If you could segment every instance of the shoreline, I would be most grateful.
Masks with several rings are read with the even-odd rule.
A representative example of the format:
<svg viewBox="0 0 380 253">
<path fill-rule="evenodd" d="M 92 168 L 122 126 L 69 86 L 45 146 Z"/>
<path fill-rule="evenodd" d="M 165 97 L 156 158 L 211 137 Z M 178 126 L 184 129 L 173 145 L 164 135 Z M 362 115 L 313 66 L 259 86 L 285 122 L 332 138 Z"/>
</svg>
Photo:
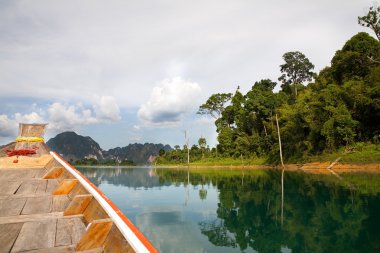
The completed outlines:
<svg viewBox="0 0 380 253">
<path fill-rule="evenodd" d="M 338 163 L 334 164 L 329 162 L 312 162 L 314 163 L 298 164 L 285 164 L 285 171 L 301 171 L 306 173 L 315 174 L 331 174 L 331 170 L 337 173 L 358 172 L 380 173 L 380 163 L 354 164 L 346 164 Z M 173 164 L 169 165 L 140 165 L 135 166 L 99 165 L 85 165 L 83 166 L 79 165 L 75 165 L 75 167 L 88 168 L 142 168 L 151 168 L 158 169 L 162 168 L 175 169 L 187 169 L 188 167 L 191 169 L 235 169 L 260 170 L 277 169 L 281 169 L 281 166 L 277 165 L 206 165 L 190 164 L 189 166 L 182 164 Z"/>
</svg>

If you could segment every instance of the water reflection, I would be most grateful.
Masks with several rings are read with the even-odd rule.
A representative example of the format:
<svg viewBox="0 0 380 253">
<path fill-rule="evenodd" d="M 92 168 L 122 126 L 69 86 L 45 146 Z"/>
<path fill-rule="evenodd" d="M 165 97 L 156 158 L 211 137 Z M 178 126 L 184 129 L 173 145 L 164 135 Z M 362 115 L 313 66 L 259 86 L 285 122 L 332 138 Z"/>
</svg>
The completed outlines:
<svg viewBox="0 0 380 253">
<path fill-rule="evenodd" d="M 108 169 L 85 169 L 83 172 L 126 212 L 126 213 L 162 252 L 293 252 L 380 252 L 380 219 L 378 213 L 380 209 L 380 177 L 376 175 L 345 175 L 342 181 L 330 176 L 319 176 L 277 171 L 212 170 L 148 169 L 137 168 L 131 169 Z"/>
</svg>

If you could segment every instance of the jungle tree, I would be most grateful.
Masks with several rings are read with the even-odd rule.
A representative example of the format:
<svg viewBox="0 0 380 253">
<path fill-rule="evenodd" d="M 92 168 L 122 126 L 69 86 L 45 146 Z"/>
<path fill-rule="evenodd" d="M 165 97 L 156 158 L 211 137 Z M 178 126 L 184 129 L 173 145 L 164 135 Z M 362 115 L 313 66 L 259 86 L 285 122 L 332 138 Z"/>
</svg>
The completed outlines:
<svg viewBox="0 0 380 253">
<path fill-rule="evenodd" d="M 283 55 L 283 58 L 285 62 L 284 64 L 280 65 L 280 69 L 283 74 L 277 79 L 282 82 L 281 86 L 284 91 L 290 93 L 291 89 L 290 86 L 293 85 L 294 89 L 295 99 L 297 96 L 297 85 L 302 84 L 306 81 L 311 81 L 314 74 L 311 69 L 314 69 L 314 66 L 304 54 L 298 51 L 293 52 L 288 52 Z"/>
</svg>

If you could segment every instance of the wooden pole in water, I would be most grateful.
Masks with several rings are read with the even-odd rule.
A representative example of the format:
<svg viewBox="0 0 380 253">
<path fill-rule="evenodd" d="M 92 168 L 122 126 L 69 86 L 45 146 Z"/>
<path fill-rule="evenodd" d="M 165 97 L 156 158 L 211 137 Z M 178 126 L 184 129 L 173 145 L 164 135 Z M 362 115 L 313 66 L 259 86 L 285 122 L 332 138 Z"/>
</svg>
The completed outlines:
<svg viewBox="0 0 380 253">
<path fill-rule="evenodd" d="M 281 226 L 283 226 L 283 222 L 284 204 L 284 171 L 285 167 L 283 162 L 282 151 L 281 138 L 280 134 L 280 130 L 279 126 L 277 112 L 276 114 L 276 122 L 278 135 L 279 143 L 280 158 L 282 167 L 281 182 Z"/>
</svg>

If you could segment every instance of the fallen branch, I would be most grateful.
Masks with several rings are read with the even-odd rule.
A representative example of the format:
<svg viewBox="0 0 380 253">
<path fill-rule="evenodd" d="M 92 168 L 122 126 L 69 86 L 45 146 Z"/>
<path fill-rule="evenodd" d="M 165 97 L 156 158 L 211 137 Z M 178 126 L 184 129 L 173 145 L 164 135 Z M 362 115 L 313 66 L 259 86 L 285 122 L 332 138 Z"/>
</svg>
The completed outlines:
<svg viewBox="0 0 380 253">
<path fill-rule="evenodd" d="M 342 180 L 342 176 L 341 178 L 336 172 L 332 170 L 332 167 L 338 163 L 341 158 L 342 157 L 338 157 L 334 162 L 329 165 L 326 169 L 330 171 L 330 172 L 341 180 Z"/>
</svg>

